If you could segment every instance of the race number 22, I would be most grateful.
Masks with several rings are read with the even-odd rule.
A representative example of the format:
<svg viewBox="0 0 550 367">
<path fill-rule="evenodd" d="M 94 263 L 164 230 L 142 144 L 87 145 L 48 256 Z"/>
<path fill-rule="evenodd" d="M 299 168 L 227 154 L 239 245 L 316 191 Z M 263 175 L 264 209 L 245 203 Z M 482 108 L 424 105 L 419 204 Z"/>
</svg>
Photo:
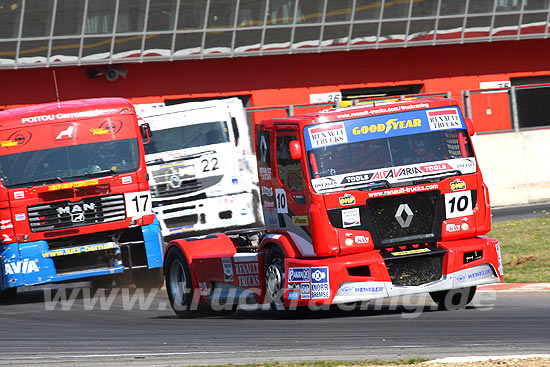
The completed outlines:
<svg viewBox="0 0 550 367">
<path fill-rule="evenodd" d="M 473 205 L 471 195 L 471 191 L 462 191 L 460 192 L 445 194 L 445 203 L 446 217 L 447 219 L 452 218 L 463 216 L 473 215 Z"/>
</svg>

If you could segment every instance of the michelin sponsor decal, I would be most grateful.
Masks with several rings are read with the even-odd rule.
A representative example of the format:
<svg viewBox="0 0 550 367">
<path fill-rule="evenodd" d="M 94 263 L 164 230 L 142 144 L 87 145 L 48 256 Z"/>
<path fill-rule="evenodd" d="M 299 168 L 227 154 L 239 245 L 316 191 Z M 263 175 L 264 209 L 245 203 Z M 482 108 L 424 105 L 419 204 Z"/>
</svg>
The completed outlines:
<svg viewBox="0 0 550 367">
<path fill-rule="evenodd" d="M 316 192 L 324 192 L 351 185 L 360 185 L 369 183 L 374 181 L 385 180 L 391 184 L 396 183 L 413 178 L 442 173 L 450 171 L 459 170 L 463 175 L 477 172 L 477 167 L 474 159 L 470 158 L 458 158 L 444 161 L 438 161 L 426 164 L 419 164 L 365 171 L 361 171 L 351 174 L 342 174 L 329 177 L 317 178 L 312 179 L 312 185 Z M 461 190 L 462 184 L 457 182 L 454 187 L 457 191 Z M 349 199 L 342 199 L 344 203 Z"/>
<path fill-rule="evenodd" d="M 397 113 L 389 116 L 385 115 L 362 117 L 336 123 L 328 123 L 310 126 L 306 127 L 305 142 L 306 150 L 311 150 L 316 148 L 361 141 L 392 137 L 440 130 L 457 129 L 464 129 L 462 117 L 457 107 L 452 106 L 448 107 L 426 110 L 416 110 Z"/>
</svg>

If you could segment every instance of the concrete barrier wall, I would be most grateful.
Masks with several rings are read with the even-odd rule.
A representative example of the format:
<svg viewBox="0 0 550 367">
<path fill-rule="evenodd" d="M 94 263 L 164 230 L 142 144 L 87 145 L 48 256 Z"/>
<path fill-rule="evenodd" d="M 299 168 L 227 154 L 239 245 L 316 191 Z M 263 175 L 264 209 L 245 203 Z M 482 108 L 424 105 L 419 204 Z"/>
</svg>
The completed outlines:
<svg viewBox="0 0 550 367">
<path fill-rule="evenodd" d="M 529 131 L 486 134 L 477 134 L 472 137 L 479 165 L 483 173 L 484 179 L 489 189 L 492 207 L 536 203 L 550 201 L 550 129 L 539 129 Z"/>
</svg>

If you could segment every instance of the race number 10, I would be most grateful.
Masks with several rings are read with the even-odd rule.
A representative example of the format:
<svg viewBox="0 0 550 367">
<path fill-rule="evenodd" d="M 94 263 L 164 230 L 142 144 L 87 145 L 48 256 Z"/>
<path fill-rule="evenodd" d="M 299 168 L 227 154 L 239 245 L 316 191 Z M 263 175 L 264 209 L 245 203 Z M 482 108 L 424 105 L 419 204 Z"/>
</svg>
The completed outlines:
<svg viewBox="0 0 550 367">
<path fill-rule="evenodd" d="M 275 189 L 275 193 L 277 212 L 280 213 L 284 213 L 284 214 L 288 213 L 287 200 L 286 193 L 284 189 Z"/>
<path fill-rule="evenodd" d="M 473 205 L 471 195 L 471 191 L 463 191 L 460 192 L 445 194 L 445 203 L 446 217 L 447 219 L 452 218 L 463 216 L 473 215 Z"/>
</svg>

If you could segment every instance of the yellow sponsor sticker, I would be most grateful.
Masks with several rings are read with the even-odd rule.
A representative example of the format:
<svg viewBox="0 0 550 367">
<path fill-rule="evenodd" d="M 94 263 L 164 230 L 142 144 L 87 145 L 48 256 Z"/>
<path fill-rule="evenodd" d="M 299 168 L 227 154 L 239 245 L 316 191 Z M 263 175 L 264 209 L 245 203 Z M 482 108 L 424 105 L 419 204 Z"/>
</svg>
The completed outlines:
<svg viewBox="0 0 550 367">
<path fill-rule="evenodd" d="M 75 188 L 89 186 L 96 185 L 100 182 L 99 181 L 98 179 L 93 179 L 89 180 L 75 182 L 71 182 L 58 184 L 50 185 L 48 188 L 49 191 L 53 191 L 65 189 Z"/>
<path fill-rule="evenodd" d="M 112 242 L 107 242 L 109 243 L 104 243 L 67 248 L 42 253 L 43 258 L 50 258 L 60 256 L 70 255 L 84 253 L 92 252 L 111 249 L 118 247 L 116 243 Z"/>
<path fill-rule="evenodd" d="M 429 252 L 431 252 L 432 251 L 428 248 L 421 248 L 423 249 L 418 249 L 402 251 L 394 252 L 390 253 L 394 256 L 399 256 L 415 254 Z"/>
<path fill-rule="evenodd" d="M 308 226 L 309 224 L 308 217 L 306 216 L 294 216 L 292 217 L 293 225 L 300 226 Z"/>
<path fill-rule="evenodd" d="M 17 141 L 7 140 L 5 141 L 0 141 L 0 145 L 2 148 L 5 147 L 11 147 L 19 145 Z"/>
</svg>

